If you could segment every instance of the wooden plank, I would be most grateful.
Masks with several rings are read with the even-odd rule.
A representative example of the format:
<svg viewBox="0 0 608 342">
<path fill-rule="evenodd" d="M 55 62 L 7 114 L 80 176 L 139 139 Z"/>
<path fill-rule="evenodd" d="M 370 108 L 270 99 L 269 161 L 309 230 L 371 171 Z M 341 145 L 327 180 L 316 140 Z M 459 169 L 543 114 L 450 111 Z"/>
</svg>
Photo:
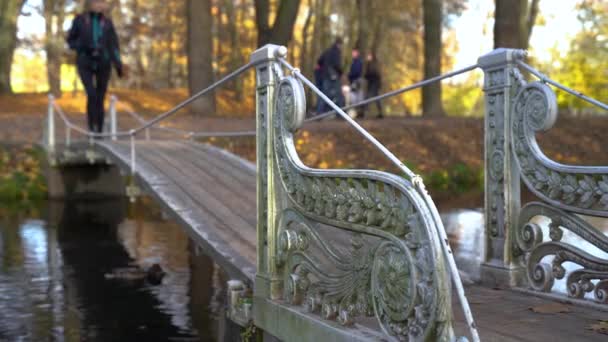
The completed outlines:
<svg viewBox="0 0 608 342">
<path fill-rule="evenodd" d="M 179 160 L 173 159 L 167 155 L 155 150 L 149 150 L 141 156 L 154 163 L 157 167 L 160 170 L 173 180 L 175 185 L 182 191 L 188 194 L 196 204 L 191 207 L 198 207 L 203 209 L 219 221 L 224 223 L 228 227 L 236 233 L 243 234 L 245 238 L 255 242 L 256 237 L 255 228 L 255 221 L 249 221 L 224 203 L 198 183 L 191 184 L 191 178 L 180 168 L 171 165 Z M 236 197 L 232 200 L 238 201 L 243 200 Z M 250 216 L 249 220 L 253 220 Z"/>
<path fill-rule="evenodd" d="M 245 171 L 245 172 L 249 173 L 255 177 L 257 174 L 257 167 L 255 162 L 251 162 L 226 150 L 220 148 L 206 143 L 200 143 L 192 141 L 186 141 L 182 143 L 189 144 L 203 150 L 213 156 L 220 158 L 224 160 L 234 168 Z"/>
<path fill-rule="evenodd" d="M 245 171 L 242 167 L 240 168 L 236 167 L 232 164 L 222 157 L 215 157 L 201 147 L 194 146 L 191 144 L 183 145 L 196 156 L 200 158 L 199 165 L 205 165 L 211 174 L 224 174 L 233 178 L 235 182 L 237 182 L 245 189 L 254 193 L 256 190 L 255 175 Z"/>
<path fill-rule="evenodd" d="M 188 192 L 197 192 L 198 195 L 192 197 L 202 206 L 210 205 L 215 208 L 223 212 L 227 216 L 233 215 L 238 217 L 245 221 L 248 221 L 250 226 L 255 230 L 255 226 L 256 222 L 255 215 L 250 216 L 243 215 L 242 211 L 230 207 L 226 204 L 236 203 L 244 201 L 243 197 L 240 194 L 238 188 L 231 188 L 230 197 L 222 198 L 213 193 L 209 189 L 218 189 L 215 183 L 203 183 L 199 174 L 202 172 L 200 168 L 192 168 L 190 163 L 181 155 L 177 157 L 170 151 L 161 151 L 158 149 L 151 149 L 144 154 L 144 158 L 154 158 L 155 162 L 159 168 L 168 172 L 168 177 L 174 177 L 184 190 Z M 192 177 L 198 180 L 193 182 Z"/>
<path fill-rule="evenodd" d="M 130 144 L 123 142 L 115 142 L 109 143 L 104 141 L 97 144 L 111 155 L 112 159 L 122 164 L 123 171 L 130 172 L 131 165 Z M 168 184 L 169 181 L 166 177 L 162 176 L 156 168 L 145 160 L 139 160 L 136 153 L 136 172 L 139 173 L 142 178 L 145 178 L 148 184 Z"/>
<path fill-rule="evenodd" d="M 189 144 L 184 144 L 183 146 L 190 154 L 192 160 L 200 166 L 208 170 L 208 173 L 215 175 L 221 175 L 231 180 L 232 183 L 238 183 L 240 188 L 247 190 L 250 194 L 255 194 L 256 189 L 255 174 L 248 172 L 243 168 L 238 168 L 227 162 L 225 158 L 221 156 L 215 156 L 211 154 L 201 146 L 196 146 Z"/>
<path fill-rule="evenodd" d="M 483 341 L 523 341 L 527 342 L 546 341 L 607 341 L 607 336 L 588 330 L 589 326 L 599 320 L 608 318 L 608 313 L 573 305 L 567 305 L 569 312 L 565 313 L 545 314 L 534 313 L 529 308 L 556 302 L 546 299 L 540 298 L 509 290 L 497 290 L 476 286 L 471 286 L 466 289 L 467 295 Z M 457 300 L 453 298 L 457 333 L 462 334 L 467 333 Z"/>
<path fill-rule="evenodd" d="M 231 202 L 232 205 L 237 205 L 239 211 L 243 210 L 244 214 L 247 219 L 256 219 L 257 211 L 257 207 L 256 203 L 257 197 L 255 186 L 253 188 L 249 187 L 242 187 L 239 183 L 235 183 L 235 180 L 224 172 L 210 172 L 208 165 L 189 150 L 183 153 L 183 161 L 202 172 L 198 176 L 203 178 L 206 185 L 222 193 L 221 198 L 229 199 L 235 196 L 241 200 Z M 251 178 L 251 182 L 255 183 L 255 178 Z M 232 194 L 231 196 L 228 192 Z"/>
<path fill-rule="evenodd" d="M 143 142 L 137 142 L 137 170 L 143 182 L 147 183 L 147 177 L 142 177 L 141 170 L 145 169 L 154 175 L 155 179 L 164 179 L 163 184 L 146 184 L 149 189 L 161 204 L 171 212 L 174 217 L 184 225 L 196 242 L 211 249 L 209 253 L 224 259 L 217 261 L 224 267 L 232 268 L 234 274 L 241 268 L 241 273 L 251 280 L 255 274 L 256 254 L 255 242 L 256 242 L 255 222 L 227 225 L 226 221 L 234 223 L 236 219 L 225 216 L 234 216 L 234 213 L 214 196 L 208 193 L 201 194 L 205 187 L 204 183 L 198 182 L 192 185 L 190 176 L 194 174 L 182 172 L 187 168 L 191 172 L 205 172 L 199 168 L 187 167 L 179 167 L 189 163 L 182 161 L 183 153 L 177 158 L 176 149 L 163 144 Z M 130 157 L 130 147 L 129 143 L 118 142 L 104 148 L 118 159 L 122 160 L 124 166 L 129 167 Z M 209 208 L 208 201 L 224 207 L 223 218 Z M 206 199 L 203 206 L 194 196 Z M 193 189 L 199 189 L 195 195 L 191 194 Z M 231 195 L 238 199 L 237 193 Z"/>
</svg>

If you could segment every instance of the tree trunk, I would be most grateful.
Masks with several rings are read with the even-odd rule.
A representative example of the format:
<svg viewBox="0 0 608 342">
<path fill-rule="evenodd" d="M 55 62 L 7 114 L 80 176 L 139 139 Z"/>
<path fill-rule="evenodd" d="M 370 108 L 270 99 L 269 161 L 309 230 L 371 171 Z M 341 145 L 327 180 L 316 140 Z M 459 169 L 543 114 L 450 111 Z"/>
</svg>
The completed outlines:
<svg viewBox="0 0 608 342">
<path fill-rule="evenodd" d="M 531 0 L 530 4 L 527 0 L 495 0 L 494 48 L 508 48 L 527 49 L 536 17 L 537 17 L 539 0 Z"/>
<path fill-rule="evenodd" d="M 358 26 L 357 40 L 354 44 L 358 44 L 359 50 L 364 59 L 365 55 L 368 50 L 368 34 L 370 30 L 370 26 L 368 21 L 371 19 L 369 12 L 368 0 L 357 0 Z"/>
<path fill-rule="evenodd" d="M 310 52 L 310 59 L 311 63 L 315 64 L 321 52 L 322 47 L 321 44 L 321 36 L 323 17 L 323 0 L 316 0 L 314 6 L 314 21 Z"/>
<path fill-rule="evenodd" d="M 292 38 L 294 25 L 297 18 L 298 8 L 299 10 L 300 0 L 281 0 L 277 12 L 274 23 L 270 26 L 269 21 L 270 5 L 269 0 L 255 0 L 256 22 L 258 33 L 258 46 L 260 47 L 269 43 L 286 46 Z"/>
<path fill-rule="evenodd" d="M 47 78 L 50 93 L 57 97 L 61 97 L 61 68 L 63 56 L 64 39 L 63 24 L 65 16 L 65 0 L 45 0 L 44 5 L 45 31 L 45 48 L 47 64 Z"/>
<path fill-rule="evenodd" d="M 424 34 L 424 78 L 427 79 L 439 75 L 441 71 L 441 59 L 442 43 L 441 39 L 442 23 L 442 0 L 423 0 Z M 432 84 L 422 88 L 422 92 L 423 114 L 429 116 L 445 116 L 441 100 L 441 85 L 438 81 Z"/>
<path fill-rule="evenodd" d="M 17 25 L 17 19 L 26 0 L 0 0 L 0 94 L 12 93 L 11 81 L 10 76 L 13 57 L 17 41 L 16 37 Z"/>
<path fill-rule="evenodd" d="M 213 74 L 212 58 L 213 56 L 212 49 L 213 45 L 211 4 L 211 0 L 188 0 L 187 17 L 188 15 L 188 77 L 190 94 L 193 95 L 212 84 L 214 79 Z M 200 115 L 206 113 L 215 113 L 215 94 L 211 93 L 192 103 L 192 108 L 193 112 Z"/>
<path fill-rule="evenodd" d="M 315 2 L 314 0 L 308 0 L 308 10 L 306 18 L 302 32 L 302 47 L 301 49 L 299 65 L 301 65 L 303 73 L 309 77 L 313 76 L 312 75 L 312 69 L 314 66 L 312 61 L 308 60 L 309 56 L 310 44 L 309 45 L 310 37 L 309 33 L 314 10 Z"/>
<path fill-rule="evenodd" d="M 239 34 L 237 26 L 241 19 L 234 5 L 234 0 L 225 0 L 225 11 L 228 19 L 227 26 L 231 49 L 230 50 L 230 59 L 229 63 L 231 70 L 235 70 L 243 64 L 240 48 L 239 49 L 240 43 Z M 243 78 L 239 77 L 232 82 L 235 101 L 241 101 L 243 97 Z"/>
<path fill-rule="evenodd" d="M 172 8 L 170 4 L 168 4 L 168 8 L 166 10 L 166 20 L 170 28 L 167 31 L 168 57 L 167 55 L 166 83 L 168 88 L 173 88 L 175 84 L 174 83 L 173 73 L 174 65 L 174 59 L 175 59 L 173 46 L 174 40 L 173 19 L 174 13 Z"/>
</svg>

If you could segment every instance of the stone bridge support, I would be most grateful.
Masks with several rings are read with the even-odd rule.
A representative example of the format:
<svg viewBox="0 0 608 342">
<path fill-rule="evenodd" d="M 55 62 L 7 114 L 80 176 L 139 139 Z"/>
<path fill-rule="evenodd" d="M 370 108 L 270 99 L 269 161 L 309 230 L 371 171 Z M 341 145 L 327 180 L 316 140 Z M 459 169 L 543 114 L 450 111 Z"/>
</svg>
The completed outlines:
<svg viewBox="0 0 608 342">
<path fill-rule="evenodd" d="M 76 150 L 65 149 L 59 153 L 49 154 L 48 162 L 45 168 L 45 174 L 47 181 L 49 198 L 54 199 L 78 199 L 82 198 L 91 199 L 115 197 L 125 197 L 125 182 L 124 177 L 117 166 L 111 163 L 91 149 L 76 149 L 84 152 L 72 152 Z"/>
</svg>

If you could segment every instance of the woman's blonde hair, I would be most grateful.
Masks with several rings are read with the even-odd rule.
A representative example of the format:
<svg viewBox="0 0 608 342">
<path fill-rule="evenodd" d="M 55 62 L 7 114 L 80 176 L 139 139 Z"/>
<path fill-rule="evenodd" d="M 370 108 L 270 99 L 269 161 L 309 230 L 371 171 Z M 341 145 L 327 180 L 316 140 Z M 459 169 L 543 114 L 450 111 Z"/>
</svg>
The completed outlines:
<svg viewBox="0 0 608 342">
<path fill-rule="evenodd" d="M 83 0 L 83 12 L 87 12 L 90 11 L 92 3 L 98 1 L 104 1 L 102 0 Z"/>
</svg>

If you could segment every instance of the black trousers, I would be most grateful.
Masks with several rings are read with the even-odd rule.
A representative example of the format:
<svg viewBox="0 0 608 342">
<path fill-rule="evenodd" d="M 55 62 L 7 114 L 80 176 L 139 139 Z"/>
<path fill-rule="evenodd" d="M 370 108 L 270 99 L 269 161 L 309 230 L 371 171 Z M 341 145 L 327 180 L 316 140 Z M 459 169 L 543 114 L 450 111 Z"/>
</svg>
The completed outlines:
<svg viewBox="0 0 608 342">
<path fill-rule="evenodd" d="M 84 58 L 79 58 L 77 65 L 79 75 L 84 86 L 87 96 L 87 115 L 89 131 L 99 133 L 103 132 L 105 111 L 104 108 L 104 102 L 111 73 L 111 63 L 99 63 L 82 56 Z"/>
<path fill-rule="evenodd" d="M 367 99 L 378 96 L 380 91 L 380 84 L 370 82 L 367 89 L 366 98 Z M 378 111 L 378 117 L 383 117 L 383 112 L 382 105 L 380 101 L 376 101 L 375 103 Z M 365 105 L 363 109 L 364 113 L 368 109 L 368 105 Z"/>
</svg>

